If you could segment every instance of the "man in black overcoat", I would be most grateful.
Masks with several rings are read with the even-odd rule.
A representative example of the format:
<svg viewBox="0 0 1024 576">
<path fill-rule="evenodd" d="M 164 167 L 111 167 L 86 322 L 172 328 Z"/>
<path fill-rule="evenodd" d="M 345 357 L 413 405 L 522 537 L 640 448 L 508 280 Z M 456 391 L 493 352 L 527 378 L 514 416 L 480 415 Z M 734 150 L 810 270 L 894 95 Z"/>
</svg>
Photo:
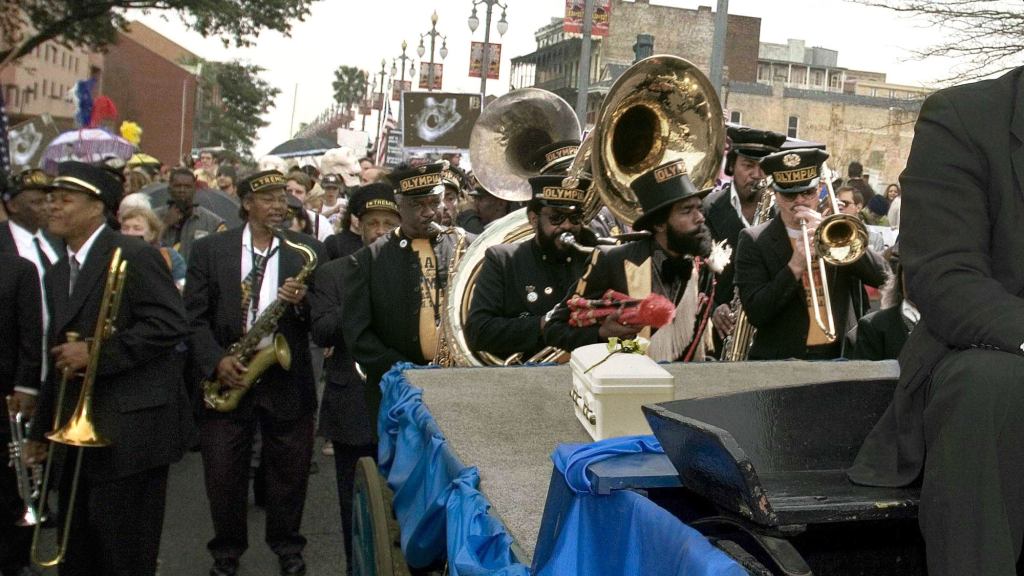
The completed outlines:
<svg viewBox="0 0 1024 576">
<path fill-rule="evenodd" d="M 31 418 L 39 386 L 42 357 L 42 326 L 40 321 L 41 291 L 36 270 L 32 263 L 16 255 L 0 253 L 0 296 L 0 339 L 4 344 L 0 349 L 0 397 L 7 399 L 6 408 L 13 414 L 21 412 L 26 424 Z M 9 425 L 0 428 L 0 576 L 22 576 L 28 574 L 31 528 L 16 526 L 23 517 L 27 505 L 19 493 L 15 469 L 7 465 L 10 458 L 9 444 L 12 440 Z"/>
<path fill-rule="evenodd" d="M 811 281 L 820 286 L 820 273 L 812 252 L 812 268 L 808 268 L 800 221 L 806 221 L 809 242 L 822 218 L 817 211 L 821 165 L 829 155 L 820 149 L 805 148 L 778 152 L 762 159 L 762 168 L 772 177 L 778 215 L 767 223 L 741 231 L 738 243 L 734 281 L 739 290 L 743 307 L 751 323 L 757 330 L 749 355 L 752 360 L 797 358 L 804 359 L 827 359 L 841 357 L 844 331 L 857 320 L 851 300 L 861 291 L 858 279 L 872 286 L 879 286 L 885 281 L 887 267 L 882 256 L 867 247 L 859 260 L 844 266 L 826 265 L 826 276 L 834 321 L 835 337 L 831 339 L 816 321 L 810 294 Z M 819 289 L 818 313 L 827 328 L 823 292 Z"/>
<path fill-rule="evenodd" d="M 90 347 L 100 345 L 91 409 L 96 431 L 110 440 L 109 447 L 67 448 L 68 457 L 60 483 L 62 522 L 67 510 L 73 457 L 82 450 L 82 472 L 74 505 L 70 540 L 60 575 L 155 575 L 162 527 L 169 465 L 181 458 L 190 438 L 191 416 L 182 377 L 188 330 L 182 302 L 161 254 L 149 244 L 117 233 L 107 225 L 121 198 L 122 184 L 101 168 L 77 162 L 59 163 L 50 198 L 49 231 L 66 241 L 67 251 L 46 276 L 46 293 L 51 314 L 49 337 L 52 369 L 41 391 L 31 433 L 31 451 L 34 462 L 45 457 L 45 433 L 52 429 L 56 413 L 62 424 L 68 420 L 81 393 L 81 378 L 70 379 L 63 406 L 57 406 L 58 388 L 64 372 L 82 374 L 90 361 Z M 94 334 L 112 256 L 118 247 L 128 269 L 113 334 L 101 343 L 85 343 Z M 71 331 L 80 334 L 81 341 L 69 342 L 67 336 Z"/>
<path fill-rule="evenodd" d="M 200 436 L 206 486 L 216 536 L 206 545 L 214 558 L 211 576 L 231 576 L 237 572 L 240 558 L 248 546 L 246 517 L 250 462 L 255 428 L 258 421 L 263 441 L 262 464 L 266 469 L 266 542 L 279 559 L 282 574 L 295 575 L 306 572 L 302 552 L 307 540 L 300 531 L 313 445 L 316 397 L 309 343 L 309 308 L 306 285 L 295 279 L 308 264 L 305 254 L 282 240 L 305 245 L 319 254 L 322 246 L 312 237 L 280 229 L 287 215 L 286 178 L 276 170 L 259 172 L 238 182 L 243 226 L 199 239 L 193 246 L 184 296 L 192 331 L 192 355 L 199 374 L 226 389 L 241 387 L 246 367 L 228 349 L 248 332 L 269 307 L 279 300 L 285 307 L 274 332 L 283 336 L 291 352 L 291 366 L 287 370 L 277 363 L 268 368 L 243 397 L 235 411 L 222 412 L 206 407 L 200 416 Z M 266 334 L 257 348 L 264 349 L 271 345 L 272 334 Z"/>
<path fill-rule="evenodd" d="M 360 457 L 376 457 L 376 415 L 367 407 L 367 384 L 358 371 L 349 348 L 344 341 L 343 330 L 347 317 L 344 307 L 343 257 L 318 266 L 312 301 L 312 334 L 315 344 L 332 349 L 325 361 L 325 383 L 318 420 L 318 434 L 331 441 L 333 447 L 347 569 L 351 572 L 352 500 L 356 463 Z M 368 245 L 392 232 L 401 223 L 392 185 L 385 183 L 373 183 L 360 188 L 353 194 L 347 209 L 359 219 L 363 242 Z"/>
<path fill-rule="evenodd" d="M 1024 244 L 1020 236 L 1024 207 L 1024 68 L 1017 68 L 999 78 L 942 90 L 929 97 L 922 106 L 907 167 L 901 177 L 905 209 L 900 234 L 901 262 L 905 269 L 908 294 L 920 311 L 921 319 L 910 335 L 900 357 L 901 378 L 892 403 L 866 441 L 849 476 L 857 483 L 884 486 L 901 486 L 921 481 L 920 524 L 927 547 L 928 572 L 933 576 L 972 574 L 988 576 L 1019 574 L 1024 524 L 1024 347 Z"/>
<path fill-rule="evenodd" d="M 572 245 L 565 244 L 559 237 L 565 233 L 571 234 L 579 244 L 590 246 L 597 244 L 594 234 L 583 226 L 583 208 L 590 180 L 570 178 L 559 175 L 546 175 L 529 178 L 533 196 L 527 207 L 527 214 L 535 235 L 530 241 L 513 244 L 498 244 L 487 249 L 475 285 L 468 318 L 465 327 L 467 342 L 471 349 L 488 352 L 504 359 L 519 352 L 524 363 L 544 347 L 542 330 L 546 313 L 561 301 L 582 275 L 589 259 L 588 255 Z"/>
</svg>

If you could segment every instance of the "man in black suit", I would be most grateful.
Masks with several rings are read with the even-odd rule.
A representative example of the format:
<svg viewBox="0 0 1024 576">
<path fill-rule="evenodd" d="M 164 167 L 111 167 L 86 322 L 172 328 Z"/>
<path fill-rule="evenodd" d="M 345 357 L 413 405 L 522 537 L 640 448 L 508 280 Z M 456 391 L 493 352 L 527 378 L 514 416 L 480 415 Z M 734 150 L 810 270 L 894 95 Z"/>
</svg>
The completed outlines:
<svg viewBox="0 0 1024 576">
<path fill-rule="evenodd" d="M 255 173 L 238 183 L 244 226 L 200 239 L 193 246 L 184 296 L 192 331 L 193 360 L 204 378 L 217 381 L 223 389 L 244 388 L 243 378 L 248 368 L 229 350 L 277 299 L 286 304 L 275 331 L 286 339 L 291 352 L 290 370 L 274 363 L 246 393 L 235 411 L 223 412 L 206 408 L 200 418 L 200 436 L 207 493 L 216 536 L 207 544 L 214 559 L 211 576 L 229 576 L 237 573 L 240 557 L 247 548 L 247 502 L 250 462 L 255 428 L 258 421 L 263 440 L 262 463 L 267 469 L 265 499 L 267 516 L 266 541 L 279 560 L 282 575 L 305 574 L 302 551 L 307 541 L 300 532 L 313 444 L 316 397 L 309 343 L 309 306 L 306 298 L 307 286 L 294 279 L 307 263 L 302 253 L 281 240 L 304 244 L 320 253 L 322 247 L 310 236 L 280 230 L 287 217 L 286 178 L 274 170 Z M 266 334 L 258 348 L 270 347 L 273 334 Z"/>
<path fill-rule="evenodd" d="M 712 240 L 704 219 L 701 200 L 707 194 L 698 190 L 689 177 L 683 160 L 676 160 L 657 167 L 635 179 L 631 185 L 643 208 L 643 215 L 635 221 L 633 229 L 650 232 L 650 237 L 604 251 L 595 251 L 586 271 L 571 294 L 548 314 L 544 330 L 545 343 L 569 351 L 584 345 L 604 342 L 610 337 L 630 338 L 640 335 L 652 339 L 647 354 L 658 361 L 680 361 L 703 360 L 710 332 L 706 330 L 714 295 L 715 276 L 728 261 L 728 256 L 712 249 Z M 619 312 L 610 315 L 599 325 L 576 327 L 570 325 L 569 299 L 576 294 L 589 299 L 601 298 L 609 288 L 642 299 L 654 291 L 660 294 L 677 306 L 674 321 L 651 334 L 651 328 L 621 324 Z"/>
<path fill-rule="evenodd" d="M 376 414 L 380 401 L 379 380 L 396 362 L 431 363 L 438 348 L 438 329 L 450 267 L 458 243 L 455 234 L 436 234 L 429 227 L 440 214 L 444 186 L 442 180 L 446 164 L 442 162 L 393 172 L 390 177 L 396 188 L 396 198 L 402 222 L 398 229 L 345 259 L 343 275 L 345 320 L 343 327 L 344 339 L 353 357 L 367 373 L 367 400 L 370 413 Z"/>
<path fill-rule="evenodd" d="M 504 359 L 518 352 L 524 362 L 544 347 L 543 330 L 546 313 L 561 301 L 584 272 L 588 259 L 587 255 L 574 246 L 563 243 L 559 236 L 570 233 L 580 244 L 592 246 L 597 243 L 594 234 L 583 226 L 583 208 L 590 180 L 570 178 L 559 175 L 544 175 L 530 178 L 533 196 L 527 207 L 527 215 L 535 233 L 532 240 L 515 244 L 500 244 L 488 248 L 477 278 L 465 330 L 467 341 L 471 349 L 488 352 Z"/>
<path fill-rule="evenodd" d="M 920 522 L 926 545 L 929 575 L 940 576 L 959 574 L 1001 575 L 1018 573 L 1024 528 L 1024 420 L 1019 416 L 1024 409 L 1024 302 L 1022 298 L 1024 247 L 1019 230 L 1024 214 L 1021 196 L 1024 183 L 1024 68 L 1017 68 L 999 78 L 941 90 L 924 101 L 906 169 L 901 176 L 906 215 L 901 222 L 900 245 L 908 292 L 922 315 L 900 355 L 901 378 L 892 403 L 866 441 L 849 476 L 857 483 L 884 486 L 902 486 L 921 481 Z"/>
<path fill-rule="evenodd" d="M 333 447 L 344 541 L 348 551 L 353 550 L 349 544 L 352 533 L 352 497 L 356 463 L 360 457 L 376 457 L 376 414 L 371 412 L 367 406 L 366 382 L 358 373 L 351 351 L 344 341 L 343 328 L 345 322 L 343 270 L 346 264 L 344 259 L 336 259 L 318 267 L 312 301 L 312 335 L 316 344 L 332 350 L 325 363 L 326 383 L 322 397 L 319 418 L 319 435 L 331 441 Z M 359 188 L 351 198 L 348 208 L 360 221 L 363 242 L 367 247 L 393 231 L 400 223 L 399 211 L 391 184 L 374 183 Z M 351 572 L 352 553 L 345 553 L 347 568 Z"/>
<path fill-rule="evenodd" d="M 779 150 L 786 140 L 786 136 L 779 133 L 738 126 L 728 126 L 727 133 L 730 144 L 724 169 L 727 175 L 732 176 L 732 180 L 708 195 L 703 202 L 706 223 L 715 241 L 725 240 L 734 250 L 737 245 L 740 231 L 751 226 L 758 218 L 756 212 L 764 190 L 759 186 L 766 177 L 759 163 L 761 158 Z M 712 317 L 717 336 L 724 338 L 732 333 L 736 312 L 731 305 L 735 297 L 733 283 L 734 267 L 731 262 L 719 276 L 715 294 L 715 307 Z"/>
<path fill-rule="evenodd" d="M 5 303 L 0 309 L 0 341 L 6 344 L 0 348 L 0 396 L 7 398 L 7 407 L 11 414 L 21 412 L 26 423 L 31 418 L 39 385 L 42 356 L 42 329 L 38 313 L 41 306 L 41 291 L 36 270 L 30 262 L 16 255 L 0 253 L 0 269 L 5 271 L 0 277 L 0 302 Z M 16 475 L 13 467 L 7 465 L 10 457 L 9 444 L 12 440 L 9 426 L 4 426 L 0 432 L 0 576 L 24 576 L 32 574 L 29 570 L 29 550 L 32 532 L 31 528 L 15 526 L 22 519 L 26 504 L 19 494 Z"/>
<path fill-rule="evenodd" d="M 36 463 L 45 457 L 44 433 L 50 431 L 57 413 L 61 425 L 69 418 L 82 389 L 78 378 L 70 379 L 63 406 L 56 406 L 62 373 L 80 374 L 89 364 L 91 346 L 101 345 L 91 408 L 96 430 L 111 440 L 107 447 L 69 448 L 68 457 L 82 449 L 82 473 L 73 509 L 67 510 L 72 467 L 70 457 L 60 481 L 62 522 L 64 514 L 73 513 L 70 542 L 59 574 L 113 574 L 124 575 L 155 574 L 162 527 L 169 465 L 181 458 L 189 438 L 191 418 L 181 376 L 188 330 L 183 306 L 165 262 L 157 250 L 138 239 L 124 236 L 107 227 L 122 195 L 122 184 L 101 168 L 77 162 L 59 163 L 50 198 L 49 230 L 66 242 L 67 252 L 46 277 L 46 293 L 51 313 L 49 338 L 52 364 L 49 378 L 43 386 L 31 433 L 31 459 Z M 117 247 L 128 267 L 114 333 L 100 343 L 86 341 L 95 331 L 112 256 Z M 68 332 L 80 333 L 82 340 L 68 342 Z"/>
<path fill-rule="evenodd" d="M 853 359 L 875 360 L 897 359 L 910 333 L 920 319 L 920 313 L 915 305 L 906 297 L 903 270 L 899 260 L 899 248 L 897 243 L 888 251 L 889 263 L 892 273 L 886 283 L 881 289 L 881 309 L 865 315 L 858 321 L 853 350 L 847 357 Z"/>
</svg>

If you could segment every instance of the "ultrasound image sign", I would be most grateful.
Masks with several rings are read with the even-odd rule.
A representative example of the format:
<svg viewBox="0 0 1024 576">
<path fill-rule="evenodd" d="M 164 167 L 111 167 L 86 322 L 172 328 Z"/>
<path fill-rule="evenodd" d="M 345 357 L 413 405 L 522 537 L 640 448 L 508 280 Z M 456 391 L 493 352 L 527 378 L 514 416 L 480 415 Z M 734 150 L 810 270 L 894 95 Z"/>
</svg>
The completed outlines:
<svg viewBox="0 0 1024 576">
<path fill-rule="evenodd" d="M 429 151 L 447 149 L 468 149 L 471 131 L 481 112 L 481 98 L 479 94 L 432 92 L 404 92 L 403 97 L 403 116 L 402 121 L 403 147 L 408 151 Z"/>
</svg>

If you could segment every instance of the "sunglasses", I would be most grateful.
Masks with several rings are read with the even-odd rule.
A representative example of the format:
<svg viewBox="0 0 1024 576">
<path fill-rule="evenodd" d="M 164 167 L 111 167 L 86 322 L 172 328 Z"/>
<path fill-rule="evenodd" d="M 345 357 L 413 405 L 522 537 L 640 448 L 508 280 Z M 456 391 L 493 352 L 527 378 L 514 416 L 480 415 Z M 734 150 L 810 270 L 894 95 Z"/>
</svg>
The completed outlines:
<svg viewBox="0 0 1024 576">
<path fill-rule="evenodd" d="M 547 215 L 547 218 L 552 226 L 559 226 L 568 219 L 572 225 L 578 225 L 582 224 L 583 218 L 582 214 L 576 212 L 572 213 L 557 212 Z"/>
</svg>

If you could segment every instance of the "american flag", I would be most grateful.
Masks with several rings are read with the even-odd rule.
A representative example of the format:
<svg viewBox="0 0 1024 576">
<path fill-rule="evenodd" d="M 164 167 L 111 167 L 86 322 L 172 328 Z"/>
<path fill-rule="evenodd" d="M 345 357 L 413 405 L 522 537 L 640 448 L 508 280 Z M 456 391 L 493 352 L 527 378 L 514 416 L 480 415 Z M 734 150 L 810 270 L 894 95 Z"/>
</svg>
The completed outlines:
<svg viewBox="0 0 1024 576">
<path fill-rule="evenodd" d="M 377 146 L 376 155 L 373 163 L 378 166 L 383 166 L 386 162 L 388 150 L 388 136 L 392 130 L 396 129 L 396 122 L 392 114 L 391 108 L 390 99 L 385 98 L 381 112 L 381 117 L 384 119 L 379 124 L 376 142 Z"/>
</svg>

